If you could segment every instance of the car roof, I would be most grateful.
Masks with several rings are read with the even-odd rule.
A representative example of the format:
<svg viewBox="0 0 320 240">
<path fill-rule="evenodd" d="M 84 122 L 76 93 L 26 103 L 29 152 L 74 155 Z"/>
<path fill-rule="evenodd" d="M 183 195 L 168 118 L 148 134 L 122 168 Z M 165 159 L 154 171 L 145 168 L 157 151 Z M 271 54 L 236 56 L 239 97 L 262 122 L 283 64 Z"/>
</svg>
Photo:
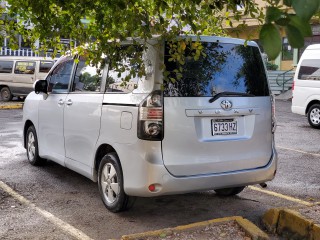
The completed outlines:
<svg viewBox="0 0 320 240">
<path fill-rule="evenodd" d="M 311 44 L 313 45 L 309 45 L 306 49 L 307 50 L 311 50 L 320 49 L 320 44 Z"/>
</svg>

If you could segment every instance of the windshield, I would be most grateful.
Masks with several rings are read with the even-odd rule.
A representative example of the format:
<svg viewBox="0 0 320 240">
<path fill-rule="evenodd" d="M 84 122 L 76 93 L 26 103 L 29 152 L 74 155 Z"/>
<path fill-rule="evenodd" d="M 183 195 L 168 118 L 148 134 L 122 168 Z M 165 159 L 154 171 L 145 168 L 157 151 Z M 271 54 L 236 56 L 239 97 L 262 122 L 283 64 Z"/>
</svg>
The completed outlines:
<svg viewBox="0 0 320 240">
<path fill-rule="evenodd" d="M 169 78 L 176 79 L 175 69 L 182 69 L 182 79 L 175 82 L 164 82 L 164 96 L 179 97 L 211 97 L 221 92 L 236 92 L 249 94 L 257 96 L 269 96 L 269 92 L 266 74 L 265 70 L 259 49 L 256 47 L 214 42 L 201 42 L 204 48 L 203 53 L 206 54 L 196 61 L 193 58 L 187 57 L 186 62 L 183 66 L 169 60 L 169 50 L 167 46 L 165 52 L 165 60 L 166 70 L 169 71 Z"/>
</svg>

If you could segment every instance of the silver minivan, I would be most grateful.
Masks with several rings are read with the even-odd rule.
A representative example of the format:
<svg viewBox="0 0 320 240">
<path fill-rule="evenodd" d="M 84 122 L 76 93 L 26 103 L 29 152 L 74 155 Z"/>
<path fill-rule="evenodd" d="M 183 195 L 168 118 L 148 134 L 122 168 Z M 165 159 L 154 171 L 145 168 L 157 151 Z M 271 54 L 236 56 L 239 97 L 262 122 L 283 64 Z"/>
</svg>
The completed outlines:
<svg viewBox="0 0 320 240">
<path fill-rule="evenodd" d="M 33 90 L 33 86 L 34 82 L 38 79 L 43 79 L 47 74 L 50 70 L 54 63 L 54 60 L 50 58 L 35 57 L 15 56 L 4 56 L 0 58 L 0 98 L 4 101 L 10 101 L 14 96 L 19 97 L 25 97 Z"/>
<path fill-rule="evenodd" d="M 83 175 L 98 183 L 99 190 L 104 204 L 111 212 L 118 212 L 129 208 L 136 197 L 149 197 L 209 190 L 214 190 L 219 195 L 234 195 L 240 193 L 247 185 L 263 183 L 274 178 L 277 167 L 277 155 L 274 144 L 275 121 L 274 116 L 274 103 L 269 88 L 264 64 L 257 44 L 238 39 L 215 37 L 200 37 L 204 52 L 198 60 L 189 57 L 182 66 L 177 66 L 170 58 L 166 41 L 159 45 L 151 43 L 143 58 L 146 66 L 146 76 L 133 78 L 125 85 L 120 83 L 126 72 L 119 75 L 112 64 L 106 64 L 101 72 L 101 67 L 88 64 L 82 57 L 62 56 L 51 70 L 45 79 L 36 83 L 34 92 L 30 93 L 25 101 L 23 112 L 24 130 L 24 144 L 30 164 L 41 165 L 48 159 L 54 161 Z M 182 78 L 176 81 L 163 81 L 163 73 L 159 66 L 164 63 L 171 79 L 177 78 L 175 68 L 182 68 Z"/>
</svg>

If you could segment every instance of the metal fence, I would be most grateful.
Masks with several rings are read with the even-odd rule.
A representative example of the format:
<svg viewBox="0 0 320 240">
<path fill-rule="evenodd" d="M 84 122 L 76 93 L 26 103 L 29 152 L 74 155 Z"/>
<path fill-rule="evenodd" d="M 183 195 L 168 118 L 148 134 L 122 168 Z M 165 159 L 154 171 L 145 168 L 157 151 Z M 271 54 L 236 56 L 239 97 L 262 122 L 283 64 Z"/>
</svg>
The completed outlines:
<svg viewBox="0 0 320 240">
<path fill-rule="evenodd" d="M 9 48 L 3 47 L 1 47 L 0 50 L 0 56 L 21 56 L 38 57 L 49 57 L 52 55 L 50 52 L 44 53 L 46 52 L 41 52 L 37 53 L 32 50 L 33 49 L 27 48 L 22 48 L 15 50 Z"/>
</svg>

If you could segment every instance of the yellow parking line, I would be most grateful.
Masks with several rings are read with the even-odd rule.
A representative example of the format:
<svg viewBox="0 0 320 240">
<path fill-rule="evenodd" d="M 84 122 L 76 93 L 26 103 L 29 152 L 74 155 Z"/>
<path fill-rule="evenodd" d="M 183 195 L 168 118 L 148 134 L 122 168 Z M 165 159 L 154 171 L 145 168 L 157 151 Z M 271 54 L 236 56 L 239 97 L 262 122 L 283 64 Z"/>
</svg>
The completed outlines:
<svg viewBox="0 0 320 240">
<path fill-rule="evenodd" d="M 22 109 L 23 108 L 23 104 L 22 103 L 20 104 L 6 105 L 2 105 L 1 103 L 0 108 L 1 109 L 5 110 L 12 109 Z"/>
<path fill-rule="evenodd" d="M 263 189 L 253 186 L 249 186 L 248 188 L 252 190 L 257 191 L 273 196 L 284 199 L 289 201 L 298 203 L 304 205 L 308 206 L 312 206 L 317 203 L 312 202 L 314 203 L 309 202 L 296 198 L 282 194 L 267 190 Z"/>
<path fill-rule="evenodd" d="M 288 148 L 280 146 L 275 146 L 278 148 L 286 150 L 293 151 L 305 154 L 307 154 L 315 156 L 320 157 L 320 154 L 315 153 L 311 153 L 299 150 Z"/>
<path fill-rule="evenodd" d="M 92 240 L 92 239 L 80 230 L 76 228 L 56 217 L 52 214 L 38 207 L 22 196 L 20 195 L 7 185 L 1 181 L 0 182 L 0 188 L 4 190 L 6 192 L 11 196 L 23 204 L 24 204 L 34 210 L 39 214 L 46 218 L 48 220 L 52 223 L 59 228 L 77 239 L 82 240 Z"/>
</svg>

